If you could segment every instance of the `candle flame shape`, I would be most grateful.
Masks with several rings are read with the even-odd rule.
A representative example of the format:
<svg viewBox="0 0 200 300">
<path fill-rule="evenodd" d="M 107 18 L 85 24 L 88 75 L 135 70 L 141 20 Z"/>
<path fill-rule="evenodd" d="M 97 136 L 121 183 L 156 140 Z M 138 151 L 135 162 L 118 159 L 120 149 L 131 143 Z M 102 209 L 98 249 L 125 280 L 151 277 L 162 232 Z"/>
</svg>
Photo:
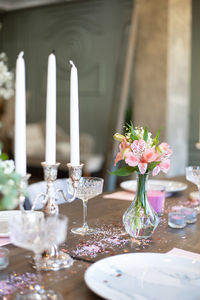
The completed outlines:
<svg viewBox="0 0 200 300">
<path fill-rule="evenodd" d="M 71 66 L 75 67 L 75 66 L 72 60 L 71 60 L 68 62 L 72 65 Z"/>
<path fill-rule="evenodd" d="M 18 58 L 23 58 L 24 54 L 24 51 L 21 51 L 18 56 Z"/>
</svg>

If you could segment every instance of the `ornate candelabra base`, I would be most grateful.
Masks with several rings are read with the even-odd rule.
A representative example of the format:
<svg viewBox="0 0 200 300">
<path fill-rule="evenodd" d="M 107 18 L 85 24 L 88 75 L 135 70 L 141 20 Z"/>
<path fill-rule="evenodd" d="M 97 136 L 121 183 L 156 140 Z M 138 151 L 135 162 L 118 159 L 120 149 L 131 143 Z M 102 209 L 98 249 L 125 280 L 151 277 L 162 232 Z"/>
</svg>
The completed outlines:
<svg viewBox="0 0 200 300">
<path fill-rule="evenodd" d="M 46 271 L 57 271 L 62 269 L 71 267 L 73 264 L 73 260 L 70 256 L 69 254 L 65 253 L 58 248 L 57 246 L 53 246 L 52 248 L 47 251 L 44 252 L 40 263 L 41 270 Z M 34 263 L 34 261 L 31 262 L 34 269 L 36 269 L 36 267 Z"/>
<path fill-rule="evenodd" d="M 65 194 L 62 190 L 54 190 L 54 182 L 56 181 L 58 168 L 60 164 L 58 163 L 51 165 L 49 165 L 42 161 L 42 165 L 44 170 L 44 178 L 46 182 L 47 186 L 46 193 L 42 193 L 37 196 L 33 204 L 32 210 L 34 209 L 37 202 L 39 198 L 43 198 L 43 208 L 42 210 L 46 216 L 53 215 L 57 215 L 59 212 L 58 203 L 57 205 L 58 197 L 58 193 L 62 193 L 61 194 L 66 202 L 71 202 L 75 200 L 76 196 L 76 190 L 78 186 L 78 183 L 81 177 L 82 173 L 82 169 L 83 165 L 78 166 L 74 167 L 69 164 L 68 165 L 69 170 L 69 174 L 74 186 L 74 193 L 70 199 L 67 198 Z M 65 253 L 59 249 L 57 245 L 53 245 L 51 248 L 44 252 L 41 261 L 41 270 L 45 271 L 49 271 L 51 270 L 56 271 L 64 268 L 68 268 L 73 265 L 73 260 L 69 254 Z M 33 267 L 35 268 L 34 262 L 32 262 Z"/>
</svg>

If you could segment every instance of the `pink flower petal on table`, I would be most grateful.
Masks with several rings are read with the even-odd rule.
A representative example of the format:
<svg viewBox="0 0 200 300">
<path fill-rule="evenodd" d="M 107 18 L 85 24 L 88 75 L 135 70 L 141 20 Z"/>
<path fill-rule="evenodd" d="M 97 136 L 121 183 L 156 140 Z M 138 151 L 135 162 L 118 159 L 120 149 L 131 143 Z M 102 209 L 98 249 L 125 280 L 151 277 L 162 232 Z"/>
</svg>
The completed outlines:
<svg viewBox="0 0 200 300">
<path fill-rule="evenodd" d="M 127 152 L 126 155 L 125 161 L 128 165 L 133 167 L 138 165 L 139 161 L 139 159 L 132 153 L 134 152 Z"/>
</svg>

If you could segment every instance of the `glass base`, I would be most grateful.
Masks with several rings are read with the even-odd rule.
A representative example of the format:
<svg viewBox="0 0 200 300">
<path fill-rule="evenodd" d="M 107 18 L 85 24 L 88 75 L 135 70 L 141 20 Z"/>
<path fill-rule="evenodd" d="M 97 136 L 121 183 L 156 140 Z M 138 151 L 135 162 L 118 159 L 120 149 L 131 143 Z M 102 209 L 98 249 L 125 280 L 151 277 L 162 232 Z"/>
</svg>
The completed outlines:
<svg viewBox="0 0 200 300">
<path fill-rule="evenodd" d="M 51 255 L 47 253 L 46 255 L 41 258 L 40 265 L 41 270 L 46 271 L 57 271 L 62 269 L 71 267 L 73 264 L 73 260 L 70 256 L 70 255 L 61 251 L 59 251 L 56 256 L 51 256 Z M 36 269 L 36 267 L 35 263 L 32 263 L 33 268 Z"/>
<path fill-rule="evenodd" d="M 87 227 L 81 227 L 79 228 L 72 228 L 71 231 L 72 233 L 80 235 L 90 235 L 95 234 L 97 233 L 97 229 L 95 229 Z"/>
<path fill-rule="evenodd" d="M 42 286 L 36 285 L 34 290 L 28 290 L 23 292 L 23 294 L 17 294 L 15 298 L 17 300 L 48 300 L 46 299 L 53 300 L 63 300 L 63 299 L 62 295 L 58 293 L 53 290 L 46 290 L 41 287 Z"/>
</svg>

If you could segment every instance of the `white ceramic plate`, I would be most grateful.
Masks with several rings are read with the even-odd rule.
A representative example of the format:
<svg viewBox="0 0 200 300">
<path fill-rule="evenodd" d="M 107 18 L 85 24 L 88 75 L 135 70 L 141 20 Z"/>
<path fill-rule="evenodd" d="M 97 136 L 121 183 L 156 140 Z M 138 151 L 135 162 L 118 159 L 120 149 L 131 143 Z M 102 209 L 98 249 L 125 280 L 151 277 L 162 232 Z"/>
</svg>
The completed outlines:
<svg viewBox="0 0 200 300">
<path fill-rule="evenodd" d="M 9 221 L 12 217 L 16 215 L 21 214 L 21 211 L 17 210 L 9 210 L 7 211 L 0 211 L 0 237 L 8 237 L 9 235 Z M 43 212 L 35 212 L 40 214 Z"/>
<path fill-rule="evenodd" d="M 198 300 L 200 295 L 200 261 L 187 258 L 164 254 L 148 253 L 131 253 L 129 254 L 123 254 L 106 258 L 99 261 L 90 266 L 85 273 L 85 281 L 88 287 L 94 292 L 105 299 L 114 300 L 175 300 L 179 299 Z"/>
<path fill-rule="evenodd" d="M 160 185 L 165 186 L 167 194 L 168 193 L 179 192 L 184 190 L 187 188 L 187 184 L 180 182 L 168 180 L 148 180 L 148 184 L 151 185 Z M 136 190 L 136 180 L 129 180 L 127 181 L 121 182 L 120 187 L 125 190 L 133 192 Z"/>
</svg>

